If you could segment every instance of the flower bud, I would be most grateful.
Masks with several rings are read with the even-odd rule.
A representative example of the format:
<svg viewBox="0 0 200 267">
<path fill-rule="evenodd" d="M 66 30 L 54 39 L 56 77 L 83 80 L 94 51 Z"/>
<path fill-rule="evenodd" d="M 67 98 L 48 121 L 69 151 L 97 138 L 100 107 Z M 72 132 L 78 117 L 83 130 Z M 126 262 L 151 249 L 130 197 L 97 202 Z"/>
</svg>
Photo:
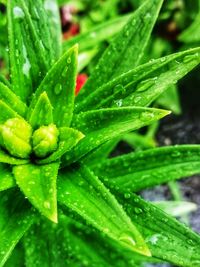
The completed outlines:
<svg viewBox="0 0 200 267">
<path fill-rule="evenodd" d="M 32 148 L 31 147 L 30 142 L 32 133 L 32 129 L 30 125 L 24 120 L 19 118 L 11 118 L 13 119 L 9 119 L 2 125 L 0 125 L 0 142 L 1 146 L 7 150 L 11 155 L 20 158 L 28 158 L 31 153 Z"/>
<path fill-rule="evenodd" d="M 54 124 L 51 124 L 47 126 L 42 126 L 34 132 L 32 138 L 33 146 L 33 150 L 36 156 L 40 158 L 46 157 L 46 156 L 50 154 L 57 149 L 57 147 L 59 132 L 58 130 Z"/>
</svg>

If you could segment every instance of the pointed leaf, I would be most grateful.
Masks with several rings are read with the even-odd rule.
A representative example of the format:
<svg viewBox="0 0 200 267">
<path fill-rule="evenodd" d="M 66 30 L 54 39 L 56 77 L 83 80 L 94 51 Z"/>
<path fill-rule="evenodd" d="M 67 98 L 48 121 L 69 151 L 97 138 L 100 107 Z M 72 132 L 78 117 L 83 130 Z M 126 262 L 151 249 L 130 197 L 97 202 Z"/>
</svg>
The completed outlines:
<svg viewBox="0 0 200 267">
<path fill-rule="evenodd" d="M 0 74 L 0 82 L 7 86 L 9 89 L 11 86 L 9 82 L 4 76 Z"/>
<path fill-rule="evenodd" d="M 149 124 L 158 119 L 170 113 L 167 111 L 156 109 L 142 108 L 128 107 L 126 108 L 120 108 L 104 109 L 92 111 L 84 112 L 74 117 L 73 123 L 73 127 L 78 129 L 86 135 L 84 139 L 80 141 L 78 145 L 71 151 L 64 156 L 62 160 L 64 164 L 68 164 L 77 160 L 86 154 L 99 146 L 107 141 L 119 136 L 126 132 L 137 129 Z"/>
<path fill-rule="evenodd" d="M 71 122 L 73 111 L 74 106 L 75 86 L 76 77 L 77 61 L 77 46 L 75 46 L 69 50 L 55 63 L 42 82 L 36 92 L 31 103 L 29 110 L 29 117 L 35 105 L 40 94 L 46 91 L 51 104 L 53 107 L 53 113 L 54 121 L 58 127 L 69 126 Z"/>
<path fill-rule="evenodd" d="M 0 192 L 0 211 L 1 215 L 0 222 L 0 266 L 3 266 L 14 248 L 24 234 L 35 221 L 35 214 L 25 199 L 20 196 L 18 191 L 9 190 L 9 192 Z"/>
<path fill-rule="evenodd" d="M 50 102 L 46 92 L 43 92 L 39 97 L 37 101 L 35 106 L 30 115 L 29 122 L 33 129 L 36 129 L 43 125 L 47 126 L 52 123 L 53 123 L 53 109 Z"/>
<path fill-rule="evenodd" d="M 93 92 L 104 83 L 108 82 L 110 79 L 115 77 L 137 66 L 141 60 L 152 30 L 156 20 L 163 1 L 164 0 L 159 0 L 149 1 L 147 0 L 140 8 L 136 10 L 133 15 L 124 27 L 116 37 L 112 40 L 110 45 L 104 53 L 94 71 L 76 99 L 82 99 L 86 97 L 91 91 Z"/>
<path fill-rule="evenodd" d="M 27 110 L 27 106 L 10 90 L 7 86 L 0 82 L 0 99 L 2 100 L 13 109 L 20 115 L 23 116 L 25 116 Z"/>
<path fill-rule="evenodd" d="M 12 174 L 12 172 L 8 165 L 4 164 L 0 164 L 0 191 L 3 191 L 10 188 L 15 187 L 16 184 L 14 178 Z"/>
<path fill-rule="evenodd" d="M 48 17 L 48 25 L 50 29 L 50 40 L 52 49 L 54 54 L 54 58 L 57 59 L 60 57 L 61 53 L 61 32 L 60 17 L 58 5 L 56 0 L 44 0 L 44 7 L 46 11 L 46 13 Z"/>
<path fill-rule="evenodd" d="M 182 224 L 172 217 L 168 215 L 161 210 L 155 206 L 143 200 L 135 194 L 125 193 L 122 191 L 124 195 L 118 198 L 118 199 L 123 205 L 126 211 L 131 218 L 133 222 L 136 222 L 138 228 L 145 238 L 152 254 L 152 256 L 162 260 L 170 262 L 175 265 L 179 266 L 188 267 L 199 266 L 200 262 L 200 236 L 194 232 L 188 227 Z M 164 253 L 162 252 L 164 247 Z"/>
<path fill-rule="evenodd" d="M 59 163 L 55 162 L 50 164 L 44 165 L 39 166 L 31 164 L 22 165 L 13 167 L 13 173 L 15 177 L 16 181 L 18 185 L 22 191 L 32 204 L 34 206 L 40 211 L 42 215 L 46 216 L 46 217 L 54 222 L 57 222 L 57 203 L 56 184 L 57 174 L 59 166 Z"/>
<path fill-rule="evenodd" d="M 146 106 L 150 104 L 170 86 L 174 84 L 200 63 L 200 47 L 191 49 L 151 61 L 125 73 L 104 85 L 101 86 L 87 97 L 80 103 L 76 103 L 75 113 L 97 108 L 115 106 L 120 104 L 122 106 Z"/>
<path fill-rule="evenodd" d="M 8 120 L 9 119 L 13 118 L 20 117 L 17 113 L 4 102 L 1 99 L 0 102 L 0 107 L 1 113 L 0 120 L 0 124 L 2 124 Z"/>
<path fill-rule="evenodd" d="M 1 163 L 5 163 L 13 165 L 19 165 L 28 163 L 30 161 L 27 159 L 21 159 L 13 157 L 8 154 L 2 150 L 0 150 L 0 161 Z"/>
<path fill-rule="evenodd" d="M 132 153 L 111 159 L 107 159 L 105 162 L 95 166 L 94 170 L 97 175 L 104 180 L 105 179 L 104 183 L 114 186 L 122 188 L 128 190 L 137 192 L 143 189 L 168 182 L 174 180 L 200 173 L 200 164 L 199 159 L 200 149 L 200 145 L 179 145 L 181 146 L 164 147 L 151 149 L 144 151 Z"/>
<path fill-rule="evenodd" d="M 10 59 L 12 87 L 16 94 L 21 97 L 22 100 L 27 100 L 28 98 L 38 85 L 53 62 L 52 52 L 50 44 L 50 32 L 49 34 L 47 15 L 44 11 L 43 1 L 39 0 L 34 2 L 30 0 L 8 0 L 8 19 Z"/>
<path fill-rule="evenodd" d="M 114 197 L 88 168 L 84 167 L 75 170 L 65 171 L 59 176 L 58 185 L 58 200 L 61 204 L 65 205 L 80 215 L 89 223 L 102 232 L 126 247 L 132 250 L 147 256 L 150 256 L 148 249 L 141 235 L 137 230 L 137 229 L 131 222 L 123 210 Z"/>
<path fill-rule="evenodd" d="M 51 162 L 55 161 L 61 157 L 64 154 L 76 145 L 84 136 L 81 132 L 76 130 L 72 128 L 65 127 L 61 127 L 60 129 L 59 127 L 59 138 L 58 147 L 56 151 L 46 158 L 45 159 L 37 160 L 37 163 L 42 164 L 50 163 Z"/>
</svg>

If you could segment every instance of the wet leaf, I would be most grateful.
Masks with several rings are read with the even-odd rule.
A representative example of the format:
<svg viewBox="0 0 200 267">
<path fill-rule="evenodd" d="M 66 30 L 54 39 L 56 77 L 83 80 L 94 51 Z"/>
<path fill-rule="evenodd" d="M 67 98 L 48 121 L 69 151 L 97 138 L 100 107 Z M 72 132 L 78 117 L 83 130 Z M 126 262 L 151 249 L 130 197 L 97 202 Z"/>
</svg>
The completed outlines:
<svg viewBox="0 0 200 267">
<path fill-rule="evenodd" d="M 75 89 L 76 76 L 77 66 L 77 46 L 74 46 L 69 50 L 55 63 L 51 69 L 47 74 L 37 90 L 36 91 L 29 108 L 29 117 L 41 93 L 46 92 L 51 104 L 53 108 L 53 117 L 55 124 L 59 127 L 65 127 L 69 126 L 71 122 L 74 105 Z"/>
<path fill-rule="evenodd" d="M 77 113 L 82 111 L 104 107 L 116 106 L 120 104 L 123 106 L 145 106 L 149 105 L 170 86 L 174 84 L 200 63 L 200 48 L 193 48 L 195 49 L 190 49 L 183 52 L 172 54 L 168 56 L 151 61 L 125 73 L 109 82 L 106 84 L 100 86 L 97 90 L 92 93 L 81 102 L 76 104 L 75 111 Z"/>
<path fill-rule="evenodd" d="M 105 184 L 110 186 L 123 188 L 123 189 L 137 192 L 143 189 L 168 182 L 174 180 L 200 173 L 200 164 L 199 159 L 200 149 L 200 145 L 178 145 L 180 146 L 164 147 L 151 149 L 144 151 L 133 153 L 110 159 L 107 159 L 105 162 L 95 166 L 94 170 L 97 175 L 104 180 Z"/>
<path fill-rule="evenodd" d="M 27 159 L 21 159 L 10 156 L 10 155 L 2 150 L 0 150 L 0 161 L 1 163 L 5 163 L 13 165 L 19 165 L 28 163 L 30 161 Z"/>
<path fill-rule="evenodd" d="M 52 49 L 50 45 L 50 35 L 47 21 L 47 15 L 44 10 L 43 3 L 41 0 L 34 2 L 30 0 L 8 0 L 8 20 L 10 59 L 12 88 L 17 95 L 21 97 L 22 100 L 28 100 L 28 99 L 37 87 L 47 71 L 53 63 Z"/>
<path fill-rule="evenodd" d="M 29 122 L 33 129 L 36 129 L 40 127 L 41 126 L 47 126 L 52 123 L 53 123 L 53 108 L 49 100 L 46 92 L 43 92 L 39 97 L 35 105 L 33 110 L 32 110 L 30 115 Z"/>
<path fill-rule="evenodd" d="M 66 206 L 77 213 L 93 226 L 108 236 L 126 247 L 143 255 L 150 256 L 148 249 L 141 235 L 137 230 L 137 229 L 131 222 L 115 198 L 89 169 L 85 167 L 81 167 L 76 169 L 62 172 L 59 177 L 58 184 L 58 200 L 61 204 Z"/>
<path fill-rule="evenodd" d="M 77 98 L 79 101 L 87 96 L 91 91 L 93 92 L 104 83 L 108 82 L 112 78 L 116 77 L 121 74 L 135 67 L 139 64 L 141 60 L 152 30 L 156 20 L 163 1 L 164 0 L 156 0 L 152 1 L 145 1 L 141 7 L 136 10 L 122 30 L 118 34 L 111 42 L 109 47 L 105 51 L 98 64 L 94 70 L 92 74 L 83 88 Z"/>
<path fill-rule="evenodd" d="M 59 164 L 58 162 L 49 164 L 40 166 L 31 164 L 22 165 L 13 167 L 13 173 L 15 177 L 17 184 L 28 199 L 32 204 L 32 205 L 38 209 L 41 214 L 45 216 L 50 220 L 57 223 L 57 196 L 56 183 Z"/>
<path fill-rule="evenodd" d="M 1 99 L 0 101 L 0 111 L 1 109 L 0 124 L 6 123 L 5 122 L 9 119 L 18 117 L 19 118 L 21 117 L 10 107 L 4 102 Z"/>
<path fill-rule="evenodd" d="M 0 210 L 1 214 L 0 221 L 0 266 L 3 266 L 14 248 L 19 241 L 27 230 L 28 230 L 35 220 L 36 215 L 31 208 L 27 201 L 19 195 L 19 192 L 12 190 L 4 192 L 0 192 Z"/>
<path fill-rule="evenodd" d="M 2 100 L 9 106 L 19 114 L 19 115 L 24 116 L 27 110 L 27 106 L 20 100 L 20 98 L 15 95 L 11 90 L 11 89 L 2 83 L 0 81 L 0 96 L 1 100 Z"/>
<path fill-rule="evenodd" d="M 15 187 L 16 184 L 14 178 L 12 174 L 12 172 L 8 165 L 4 164 L 0 164 L 0 191 L 3 191 L 13 187 Z"/>
<path fill-rule="evenodd" d="M 96 148 L 102 144 L 127 132 L 133 130 L 135 130 L 151 123 L 156 120 L 165 116 L 170 113 L 167 111 L 157 109 L 145 108 L 125 107 L 127 108 L 119 108 L 103 109 L 85 112 L 79 114 L 74 117 L 72 127 L 76 128 L 85 134 L 85 138 L 81 140 L 77 146 L 73 150 L 68 153 L 62 158 L 63 164 L 68 164 L 72 162 L 76 161 L 89 152 Z"/>
</svg>

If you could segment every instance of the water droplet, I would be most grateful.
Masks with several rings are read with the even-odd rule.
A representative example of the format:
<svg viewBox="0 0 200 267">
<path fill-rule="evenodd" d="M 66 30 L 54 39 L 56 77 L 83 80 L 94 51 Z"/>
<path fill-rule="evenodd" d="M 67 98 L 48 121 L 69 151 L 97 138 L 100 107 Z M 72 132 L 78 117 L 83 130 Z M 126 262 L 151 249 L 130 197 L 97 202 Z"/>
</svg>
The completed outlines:
<svg viewBox="0 0 200 267">
<path fill-rule="evenodd" d="M 13 12 L 14 18 L 18 19 L 17 18 L 21 19 L 24 18 L 25 15 L 21 7 L 17 6 L 16 5 L 13 9 Z"/>
<path fill-rule="evenodd" d="M 157 78 L 158 77 L 153 77 L 155 78 L 151 78 L 143 81 L 138 84 L 136 89 L 138 93 L 139 92 L 143 92 L 145 91 L 154 85 L 155 85 Z"/>
<path fill-rule="evenodd" d="M 71 62 L 71 57 L 68 57 L 67 59 L 67 63 L 70 64 Z"/>
<path fill-rule="evenodd" d="M 54 92 L 57 96 L 58 95 L 61 93 L 62 89 L 62 85 L 61 84 L 57 84 L 54 89 Z"/>
</svg>

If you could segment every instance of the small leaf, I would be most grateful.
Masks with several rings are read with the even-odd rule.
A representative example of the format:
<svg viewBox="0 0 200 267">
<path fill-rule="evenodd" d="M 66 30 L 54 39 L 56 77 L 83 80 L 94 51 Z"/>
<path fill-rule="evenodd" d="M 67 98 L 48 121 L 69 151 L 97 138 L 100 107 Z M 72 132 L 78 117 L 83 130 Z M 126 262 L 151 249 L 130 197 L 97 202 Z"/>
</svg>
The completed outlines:
<svg viewBox="0 0 200 267">
<path fill-rule="evenodd" d="M 15 180 L 12 174 L 12 172 L 9 167 L 8 165 L 4 164 L 0 164 L 0 191 L 3 191 L 16 186 Z"/>
<path fill-rule="evenodd" d="M 53 113 L 54 121 L 58 127 L 69 126 L 71 122 L 73 111 L 74 106 L 75 88 L 76 75 L 77 63 L 77 46 L 75 46 L 69 50 L 55 63 L 42 82 L 39 87 L 36 91 L 29 108 L 29 117 L 40 95 L 42 94 L 45 90 L 47 94 L 51 104 L 53 107 Z"/>
<path fill-rule="evenodd" d="M 171 146 L 151 149 L 144 151 L 129 154 L 110 159 L 108 159 L 102 163 L 93 167 L 96 174 L 105 181 L 106 185 L 123 188 L 123 189 L 137 192 L 143 189 L 168 182 L 174 180 L 200 173 L 200 163 L 199 161 L 200 145 L 182 145 L 178 146 Z"/>
<path fill-rule="evenodd" d="M 50 35 L 47 20 L 47 16 L 44 11 L 43 2 L 41 0 L 34 2 L 30 0 L 9 0 L 7 5 L 8 7 L 8 19 L 10 58 L 12 89 L 21 99 L 26 101 L 37 87 L 47 71 L 50 67 L 53 61 L 50 43 Z"/>
<path fill-rule="evenodd" d="M 39 97 L 37 101 L 35 106 L 30 115 L 29 122 L 33 129 L 36 129 L 43 125 L 47 126 L 52 123 L 53 123 L 53 109 L 46 93 L 47 92 L 43 92 Z"/>
<path fill-rule="evenodd" d="M 13 109 L 20 115 L 23 116 L 25 116 L 27 109 L 27 107 L 7 86 L 2 83 L 0 83 L 0 96 L 1 100 L 2 100 Z"/>
<path fill-rule="evenodd" d="M 35 219 L 35 214 L 25 199 L 20 196 L 18 191 L 10 190 L 5 192 L 0 192 L 0 211 L 1 215 L 0 224 L 0 266 L 4 266 L 5 263 L 14 248 L 24 234 L 30 227 L 34 223 Z"/>
<path fill-rule="evenodd" d="M 154 60 L 139 66 L 119 76 L 106 84 L 101 85 L 97 90 L 93 92 L 87 97 L 80 103 L 76 103 L 75 108 L 75 112 L 78 113 L 82 111 L 90 110 L 105 107 L 109 107 L 118 105 L 125 106 L 145 106 L 149 105 L 170 86 L 175 84 L 180 79 L 200 63 L 200 47 L 191 49 Z"/>
<path fill-rule="evenodd" d="M 22 191 L 32 204 L 34 206 L 41 212 L 41 214 L 45 216 L 53 222 L 57 222 L 57 201 L 56 184 L 57 174 L 59 166 L 59 162 L 39 166 L 31 164 L 22 165 L 13 167 L 13 171 L 16 181 L 18 185 Z"/>
<path fill-rule="evenodd" d="M 77 160 L 102 144 L 129 131 L 137 129 L 149 124 L 156 120 L 170 113 L 163 110 L 147 108 L 142 108 L 128 107 L 126 108 L 116 108 L 96 110 L 81 113 L 78 115 L 74 116 L 72 127 L 76 128 L 82 132 L 86 135 L 84 139 L 80 141 L 78 145 L 74 149 L 68 153 L 62 158 L 63 164 L 68 164 Z"/>
<path fill-rule="evenodd" d="M 38 160 L 37 161 L 38 164 L 44 164 L 52 162 L 57 160 L 58 159 L 65 153 L 75 146 L 84 136 L 81 132 L 76 130 L 72 128 L 65 127 L 61 127 L 60 129 L 59 127 L 59 141 L 57 150 L 51 154 L 51 155 L 44 159 Z"/>
<path fill-rule="evenodd" d="M 159 13 L 163 0 L 159 0 L 149 1 L 148 0 L 138 9 L 137 9 L 124 27 L 119 33 L 111 42 L 110 46 L 106 50 L 100 60 L 98 64 L 90 77 L 78 96 L 77 97 L 78 100 L 83 99 L 92 91 L 93 92 L 99 87 L 103 84 L 107 82 L 112 78 L 116 77 L 121 74 L 137 66 L 141 60 L 152 30 Z"/>
<path fill-rule="evenodd" d="M 123 210 L 114 197 L 88 168 L 84 167 L 76 170 L 65 171 L 59 176 L 58 185 L 58 201 L 63 205 L 65 205 L 80 215 L 89 223 L 111 238 L 118 242 L 124 246 L 143 255 L 150 256 L 149 251 L 141 235 L 137 230 L 137 229 L 131 222 Z"/>
<path fill-rule="evenodd" d="M 128 19 L 130 19 L 131 15 L 126 15 L 121 17 L 110 20 L 102 23 L 95 26 L 87 32 L 79 34 L 76 36 L 70 39 L 63 42 L 63 50 L 65 51 L 74 45 L 78 43 L 79 47 L 79 51 L 82 52 L 88 50 L 88 51 L 96 46 L 101 42 L 110 38 L 121 30 L 121 28 L 127 23 Z"/>
<path fill-rule="evenodd" d="M 200 42 L 200 12 L 199 12 L 196 17 L 192 24 L 181 33 L 178 37 L 179 40 L 185 43 L 190 43 L 188 44 Z"/>
<path fill-rule="evenodd" d="M 27 159 L 21 159 L 13 157 L 8 154 L 2 150 L 0 150 L 0 161 L 1 163 L 5 163 L 13 165 L 19 165 L 28 163 L 30 161 Z"/>
</svg>

